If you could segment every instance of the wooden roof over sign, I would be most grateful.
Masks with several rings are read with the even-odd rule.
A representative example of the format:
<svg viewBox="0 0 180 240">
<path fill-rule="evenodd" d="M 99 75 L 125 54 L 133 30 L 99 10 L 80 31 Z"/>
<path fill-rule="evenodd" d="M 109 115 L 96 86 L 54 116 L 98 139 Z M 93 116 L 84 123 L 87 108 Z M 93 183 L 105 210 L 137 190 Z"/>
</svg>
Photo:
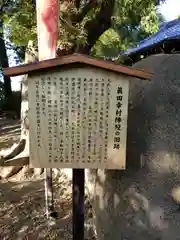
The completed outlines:
<svg viewBox="0 0 180 240">
<path fill-rule="evenodd" d="M 9 76 L 16 76 L 26 74 L 34 73 L 38 71 L 50 70 L 51 69 L 55 67 L 65 66 L 75 64 L 82 64 L 87 65 L 117 73 L 126 75 L 143 79 L 151 80 L 152 78 L 152 74 L 145 71 L 140 70 L 118 64 L 113 62 L 92 58 L 88 56 L 80 54 L 71 54 L 73 55 L 68 55 L 58 58 L 51 59 L 33 63 L 20 65 L 15 67 L 5 68 L 3 70 L 4 75 Z"/>
</svg>

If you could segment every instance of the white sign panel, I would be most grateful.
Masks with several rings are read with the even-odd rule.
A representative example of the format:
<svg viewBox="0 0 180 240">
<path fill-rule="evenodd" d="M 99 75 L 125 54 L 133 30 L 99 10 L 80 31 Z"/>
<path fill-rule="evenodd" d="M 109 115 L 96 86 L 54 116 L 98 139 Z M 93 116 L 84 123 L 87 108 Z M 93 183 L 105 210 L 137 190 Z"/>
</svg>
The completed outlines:
<svg viewBox="0 0 180 240">
<path fill-rule="evenodd" d="M 35 76 L 30 76 L 28 80 L 30 131 L 30 163 L 31 167 L 44 168 L 71 168 L 116 169 L 125 169 L 126 149 L 127 119 L 129 82 L 127 77 L 106 72 L 106 71 L 88 68 L 83 69 L 59 70 L 47 74 L 43 74 Z"/>
</svg>

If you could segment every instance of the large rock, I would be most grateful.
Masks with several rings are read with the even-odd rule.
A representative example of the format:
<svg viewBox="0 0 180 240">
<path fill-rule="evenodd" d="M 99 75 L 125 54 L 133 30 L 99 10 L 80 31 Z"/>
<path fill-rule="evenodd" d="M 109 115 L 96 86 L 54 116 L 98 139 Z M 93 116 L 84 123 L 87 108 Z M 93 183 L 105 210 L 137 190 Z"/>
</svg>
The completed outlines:
<svg viewBox="0 0 180 240">
<path fill-rule="evenodd" d="M 100 240 L 118 240 L 122 239 L 137 240 L 153 240 L 157 239 L 170 240 L 175 240 L 180 239 L 179 230 L 180 212 L 177 211 L 177 205 L 172 199 L 171 194 L 174 188 L 177 188 L 180 181 L 180 111 L 180 55 L 155 55 L 147 58 L 134 65 L 134 67 L 148 70 L 153 72 L 154 76 L 151 82 L 132 79 L 130 85 L 129 107 L 128 128 L 127 153 L 127 169 L 124 171 L 103 171 L 101 170 L 89 172 L 89 176 L 86 185 L 91 186 L 90 191 L 93 201 L 98 238 Z"/>
</svg>

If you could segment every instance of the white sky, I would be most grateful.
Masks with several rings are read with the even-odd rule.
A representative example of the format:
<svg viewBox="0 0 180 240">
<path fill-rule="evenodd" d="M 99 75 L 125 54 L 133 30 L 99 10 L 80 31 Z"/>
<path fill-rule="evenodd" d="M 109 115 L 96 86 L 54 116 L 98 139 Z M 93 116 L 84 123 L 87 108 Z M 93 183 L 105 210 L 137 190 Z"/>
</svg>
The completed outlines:
<svg viewBox="0 0 180 240">
<path fill-rule="evenodd" d="M 180 0 L 166 0 L 166 2 L 159 7 L 160 11 L 163 15 L 167 21 L 173 20 L 174 19 L 178 17 L 179 14 L 180 16 Z"/>
<path fill-rule="evenodd" d="M 167 21 L 169 21 L 177 18 L 179 14 L 180 17 L 180 0 L 166 0 L 166 2 L 159 7 L 159 11 L 160 11 Z M 20 79 L 19 77 L 15 77 L 12 81 L 12 89 L 15 90 L 19 90 L 20 88 Z"/>
</svg>

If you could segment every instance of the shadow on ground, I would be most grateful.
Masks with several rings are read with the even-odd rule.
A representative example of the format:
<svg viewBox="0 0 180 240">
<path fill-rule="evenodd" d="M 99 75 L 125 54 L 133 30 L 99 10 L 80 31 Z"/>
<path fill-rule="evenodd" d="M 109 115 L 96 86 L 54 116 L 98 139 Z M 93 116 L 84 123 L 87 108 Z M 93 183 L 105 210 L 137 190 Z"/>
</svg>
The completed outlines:
<svg viewBox="0 0 180 240">
<path fill-rule="evenodd" d="M 38 181 L 16 182 L 0 182 L 0 239 L 6 240 L 7 239 L 15 240 L 20 239 L 52 239 L 67 240 L 72 238 L 71 235 L 71 202 L 61 198 L 56 191 L 55 200 L 55 205 L 58 212 L 58 219 L 54 225 L 50 226 L 47 221 L 44 214 L 45 212 L 44 205 L 45 207 L 44 198 L 44 185 L 42 180 L 36 180 Z"/>
</svg>

